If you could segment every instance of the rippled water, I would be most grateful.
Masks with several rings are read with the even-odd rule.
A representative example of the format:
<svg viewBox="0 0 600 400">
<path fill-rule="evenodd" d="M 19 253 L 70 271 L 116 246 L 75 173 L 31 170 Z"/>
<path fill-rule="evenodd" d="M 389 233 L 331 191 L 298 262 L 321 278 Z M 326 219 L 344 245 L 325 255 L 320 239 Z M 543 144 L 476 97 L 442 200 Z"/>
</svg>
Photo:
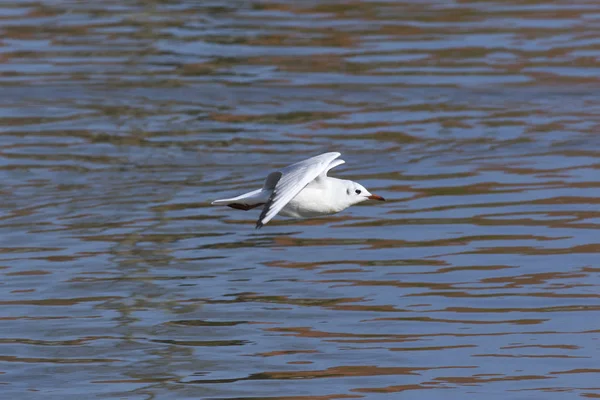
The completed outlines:
<svg viewBox="0 0 600 400">
<path fill-rule="evenodd" d="M 267 399 L 554 399 L 599 397 L 600 315 L 600 179 L 600 8 L 597 2 L 538 1 L 398 2 L 374 1 L 48 1 L 4 2 L 0 5 L 0 269 L 0 386 L 2 398 Z M 341 151 L 346 162 L 333 175 L 351 178 L 389 199 L 385 204 L 363 204 L 331 217 L 301 221 L 277 218 L 259 231 L 253 229 L 258 213 L 209 206 L 210 201 L 256 188 L 269 170 L 326 151 Z"/>
</svg>

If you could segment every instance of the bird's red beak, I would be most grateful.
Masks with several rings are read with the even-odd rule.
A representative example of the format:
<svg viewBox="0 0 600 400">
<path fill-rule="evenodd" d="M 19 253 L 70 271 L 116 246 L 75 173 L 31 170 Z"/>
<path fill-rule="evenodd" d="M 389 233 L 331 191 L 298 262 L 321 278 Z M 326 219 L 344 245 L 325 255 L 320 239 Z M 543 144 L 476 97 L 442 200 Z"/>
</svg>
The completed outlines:
<svg viewBox="0 0 600 400">
<path fill-rule="evenodd" d="M 373 194 L 369 196 L 367 196 L 368 199 L 381 201 L 385 201 L 386 200 L 382 197 L 378 195 Z"/>
</svg>

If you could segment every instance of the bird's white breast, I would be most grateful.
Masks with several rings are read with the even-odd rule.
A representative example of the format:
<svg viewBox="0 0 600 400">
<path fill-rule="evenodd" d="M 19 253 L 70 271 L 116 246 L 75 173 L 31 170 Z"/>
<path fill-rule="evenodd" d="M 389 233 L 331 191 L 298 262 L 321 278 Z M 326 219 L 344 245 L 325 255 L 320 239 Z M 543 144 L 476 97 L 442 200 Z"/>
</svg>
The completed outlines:
<svg viewBox="0 0 600 400">
<path fill-rule="evenodd" d="M 307 186 L 283 208 L 280 214 L 291 217 L 298 218 L 305 218 L 333 214 L 341 211 L 347 207 L 342 206 L 332 198 L 331 194 L 327 187 L 315 187 Z"/>
</svg>

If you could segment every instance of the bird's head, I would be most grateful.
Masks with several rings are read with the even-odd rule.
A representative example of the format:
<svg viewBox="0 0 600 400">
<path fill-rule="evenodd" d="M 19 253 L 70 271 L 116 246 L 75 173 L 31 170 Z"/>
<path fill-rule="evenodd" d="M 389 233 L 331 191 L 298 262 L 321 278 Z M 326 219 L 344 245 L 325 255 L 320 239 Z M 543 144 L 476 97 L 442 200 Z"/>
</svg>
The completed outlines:
<svg viewBox="0 0 600 400">
<path fill-rule="evenodd" d="M 351 181 L 346 181 L 345 194 L 347 202 L 351 205 L 360 203 L 367 200 L 371 200 L 386 201 L 383 197 L 371 193 L 359 183 Z"/>
</svg>

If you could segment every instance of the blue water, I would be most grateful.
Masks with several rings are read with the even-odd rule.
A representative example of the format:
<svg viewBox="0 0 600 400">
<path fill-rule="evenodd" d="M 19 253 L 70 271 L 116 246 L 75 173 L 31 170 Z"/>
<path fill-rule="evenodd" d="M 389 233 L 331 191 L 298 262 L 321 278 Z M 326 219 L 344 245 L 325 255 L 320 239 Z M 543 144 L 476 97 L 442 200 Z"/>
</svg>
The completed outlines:
<svg viewBox="0 0 600 400">
<path fill-rule="evenodd" d="M 600 10 L 595 4 L 498 2 L 335 2 L 252 1 L 46 2 L 4 2 L 0 7 L 0 292 L 0 399 L 277 399 L 281 400 L 368 399 L 554 399 L 598 397 L 599 304 L 600 100 L 596 23 Z M 340 151 L 347 162 L 331 175 L 355 180 L 389 201 L 362 204 L 330 217 L 298 221 L 277 217 L 258 232 L 253 228 L 259 212 L 209 206 L 211 201 L 258 188 L 269 171 L 326 151 Z"/>
</svg>

